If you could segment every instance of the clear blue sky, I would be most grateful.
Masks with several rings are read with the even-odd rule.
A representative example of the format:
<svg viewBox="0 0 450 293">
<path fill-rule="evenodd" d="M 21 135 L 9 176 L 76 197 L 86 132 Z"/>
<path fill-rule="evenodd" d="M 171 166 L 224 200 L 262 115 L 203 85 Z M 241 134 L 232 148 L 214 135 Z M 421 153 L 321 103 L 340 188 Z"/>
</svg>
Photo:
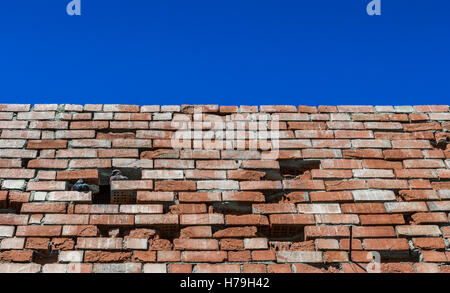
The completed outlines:
<svg viewBox="0 0 450 293">
<path fill-rule="evenodd" d="M 184 104 L 256 105 L 263 104 L 324 105 L 348 104 L 397 105 L 422 104 L 448 104 L 450 100 L 450 0 L 382 0 L 382 15 L 369 17 L 366 13 L 366 6 L 371 0 L 150 0 L 82 0 L 82 16 L 67 16 L 65 7 L 71 0 L 2 0 L 0 22 L 0 103 L 73 103 Z"/>
</svg>

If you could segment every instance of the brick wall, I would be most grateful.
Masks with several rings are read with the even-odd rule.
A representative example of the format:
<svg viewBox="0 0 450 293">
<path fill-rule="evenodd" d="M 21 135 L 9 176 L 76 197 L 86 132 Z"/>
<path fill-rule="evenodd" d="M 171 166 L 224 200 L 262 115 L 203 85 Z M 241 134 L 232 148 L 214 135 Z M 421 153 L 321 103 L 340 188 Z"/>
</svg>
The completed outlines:
<svg viewBox="0 0 450 293">
<path fill-rule="evenodd" d="M 318 106 L 197 106 L 73 105 L 24 105 L 2 104 L 0 108 L 0 272 L 361 272 L 378 267 L 381 272 L 450 272 L 450 154 L 449 141 L 450 115 L 448 106 Z M 136 196 L 136 203 L 111 205 L 108 197 L 111 190 L 127 192 Z M 91 187 L 91 192 L 71 191 L 72 186 L 80 177 Z M 120 169 L 129 180 L 109 182 L 109 175 L 113 169 Z"/>
</svg>

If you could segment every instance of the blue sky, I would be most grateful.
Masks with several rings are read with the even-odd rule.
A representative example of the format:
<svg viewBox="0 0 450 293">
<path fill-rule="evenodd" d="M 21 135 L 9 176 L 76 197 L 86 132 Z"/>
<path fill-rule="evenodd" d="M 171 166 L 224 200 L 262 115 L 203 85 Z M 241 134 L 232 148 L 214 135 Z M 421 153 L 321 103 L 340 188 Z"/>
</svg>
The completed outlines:
<svg viewBox="0 0 450 293">
<path fill-rule="evenodd" d="M 450 0 L 382 0 L 382 16 L 370 16 L 366 15 L 366 6 L 371 0 L 225 0 L 82 0 L 82 16 L 67 16 L 65 7 L 71 0 L 2 0 L 0 8 L 0 103 L 64 103 L 187 104 L 254 105 L 267 104 L 320 105 L 380 105 L 449 104 L 450 97 Z"/>
</svg>

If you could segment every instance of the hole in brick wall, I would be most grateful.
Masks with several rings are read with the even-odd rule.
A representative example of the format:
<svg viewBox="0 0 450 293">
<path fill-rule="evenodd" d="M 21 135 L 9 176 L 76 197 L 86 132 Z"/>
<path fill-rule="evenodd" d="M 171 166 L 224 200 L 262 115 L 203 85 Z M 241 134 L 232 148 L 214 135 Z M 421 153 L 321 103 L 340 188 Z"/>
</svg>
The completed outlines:
<svg viewBox="0 0 450 293">
<path fill-rule="evenodd" d="M 36 263 L 42 265 L 48 264 L 51 263 L 57 263 L 58 261 L 58 251 L 36 251 L 35 249 L 33 256 L 34 263 Z"/>
<path fill-rule="evenodd" d="M 99 192 L 97 193 L 93 193 L 92 196 L 92 200 L 94 204 L 109 204 L 110 202 L 110 185 L 100 185 L 99 188 Z"/>
<path fill-rule="evenodd" d="M 381 263 L 398 262 L 420 262 L 420 252 L 418 251 L 379 251 L 381 259 Z"/>
<path fill-rule="evenodd" d="M 279 160 L 280 167 L 280 171 L 279 172 L 282 178 L 295 178 L 300 177 L 307 171 L 309 171 L 313 169 L 320 169 L 320 160 L 307 160 L 297 159 L 293 159 L 291 160 Z"/>
<path fill-rule="evenodd" d="M 111 191 L 110 178 L 113 170 L 119 170 L 122 175 L 127 177 L 126 181 L 127 180 L 141 180 L 141 170 L 136 168 L 103 168 L 99 170 L 99 192 L 93 194 L 93 203 L 98 204 L 136 204 L 136 190 L 118 191 Z"/>
<path fill-rule="evenodd" d="M 143 155 L 142 154 L 146 152 L 156 151 L 155 150 L 154 148 L 139 148 L 138 150 L 138 154 L 139 158 L 143 159 Z"/>
<path fill-rule="evenodd" d="M 29 158 L 22 158 L 21 167 L 23 168 L 27 168 L 28 166 L 29 161 L 33 160 Z"/>
<path fill-rule="evenodd" d="M 413 213 L 405 213 L 404 215 L 403 213 L 403 217 L 406 225 L 407 223 L 408 225 L 414 223 L 414 221 L 412 217 Z"/>
<path fill-rule="evenodd" d="M 226 214 L 234 214 L 238 215 L 247 214 L 251 214 L 252 212 L 252 203 L 231 202 L 218 202 L 211 205 L 213 207 L 214 211 L 219 213 Z"/>
<path fill-rule="evenodd" d="M 271 241 L 299 241 L 304 239 L 304 226 L 300 225 L 273 225 L 269 227 L 262 226 L 258 228 L 258 233 L 266 237 Z"/>
<path fill-rule="evenodd" d="M 440 140 L 438 141 L 434 140 L 430 140 L 430 144 L 435 148 L 443 150 L 446 150 L 449 143 L 448 138 L 445 140 Z"/>
<path fill-rule="evenodd" d="M 97 139 L 107 139 L 111 138 L 124 139 L 134 139 L 136 135 L 136 130 L 125 128 L 123 129 L 115 129 L 113 130 L 111 129 L 97 130 Z M 108 137 L 110 137 L 109 138 L 105 138 Z"/>
<path fill-rule="evenodd" d="M 19 212 L 19 210 L 8 207 L 6 208 L 0 208 L 0 214 L 18 214 Z"/>
<path fill-rule="evenodd" d="M 288 192 L 282 191 L 264 191 L 263 194 L 265 197 L 265 203 L 277 203 L 283 200 Z"/>
</svg>

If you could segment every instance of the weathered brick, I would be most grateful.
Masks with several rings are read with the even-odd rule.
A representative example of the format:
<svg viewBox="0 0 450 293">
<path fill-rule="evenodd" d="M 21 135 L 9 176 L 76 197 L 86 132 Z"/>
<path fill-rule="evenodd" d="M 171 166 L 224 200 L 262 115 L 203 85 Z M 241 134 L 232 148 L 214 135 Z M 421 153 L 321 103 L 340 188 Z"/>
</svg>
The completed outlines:
<svg viewBox="0 0 450 293">
<path fill-rule="evenodd" d="M 63 202 L 73 202 L 86 203 L 90 203 L 92 200 L 92 196 L 91 192 L 87 193 L 80 192 L 74 191 L 53 191 L 55 192 L 50 192 L 47 199 L 48 201 Z"/>
<path fill-rule="evenodd" d="M 276 251 L 277 262 L 282 263 L 321 263 L 323 262 L 323 257 L 322 252 L 304 251 L 278 251 L 277 253 Z"/>
<path fill-rule="evenodd" d="M 399 225 L 400 226 L 396 226 L 396 231 L 399 236 L 439 236 L 442 234 L 438 226 L 434 225 Z"/>
<path fill-rule="evenodd" d="M 57 236 L 61 235 L 61 231 L 62 227 L 60 226 L 17 226 L 16 236 L 35 236 L 39 237 L 44 236 Z"/>
<path fill-rule="evenodd" d="M 162 215 L 136 215 L 135 218 L 135 224 L 138 225 L 178 225 L 178 215 L 175 215 L 166 214 Z M 187 216 L 189 215 L 185 215 L 183 216 Z"/>
<path fill-rule="evenodd" d="M 219 244 L 217 240 L 213 239 L 174 239 L 173 243 L 176 250 L 218 250 L 219 246 Z"/>
<path fill-rule="evenodd" d="M 120 238 L 90 238 L 81 237 L 77 238 L 77 248 L 80 249 L 93 249 L 108 250 L 112 250 L 121 249 L 122 247 L 122 239 Z M 86 254 L 85 257 L 86 259 Z"/>
<path fill-rule="evenodd" d="M 33 182 L 29 181 L 27 185 L 27 191 L 55 191 L 66 190 L 67 183 L 63 181 L 45 181 Z M 53 192 L 49 194 L 59 194 L 62 192 Z"/>
<path fill-rule="evenodd" d="M 227 259 L 227 252 L 225 251 L 182 251 L 181 256 L 181 258 L 183 262 L 194 263 L 220 263 Z"/>
<path fill-rule="evenodd" d="M 103 214 L 97 215 L 91 215 L 93 214 L 89 215 L 89 224 L 94 225 L 100 225 L 121 226 L 130 226 L 134 224 L 134 216 L 132 215 L 107 215 Z M 83 223 L 86 224 L 88 223 Z"/>
<path fill-rule="evenodd" d="M 181 215 L 180 218 L 180 224 L 183 225 L 223 225 L 224 223 L 224 216 L 221 214 L 187 214 L 185 215 Z"/>
</svg>

